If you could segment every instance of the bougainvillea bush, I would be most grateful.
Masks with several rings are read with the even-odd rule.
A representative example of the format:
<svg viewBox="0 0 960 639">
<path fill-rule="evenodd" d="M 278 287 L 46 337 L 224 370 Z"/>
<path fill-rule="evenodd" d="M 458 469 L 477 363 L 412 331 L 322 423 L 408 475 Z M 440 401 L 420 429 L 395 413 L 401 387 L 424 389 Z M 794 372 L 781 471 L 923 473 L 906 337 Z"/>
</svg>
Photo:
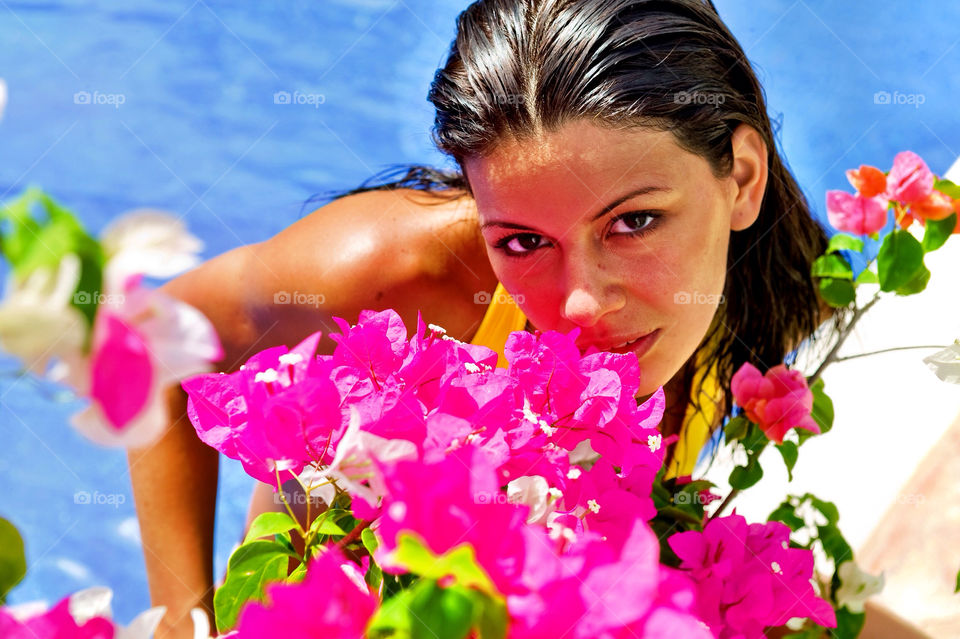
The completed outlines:
<svg viewBox="0 0 960 639">
<path fill-rule="evenodd" d="M 790 546 L 790 528 L 779 522 L 749 524 L 736 514 L 703 522 L 702 509 L 678 510 L 663 480 L 664 439 L 657 428 L 665 408 L 662 389 L 638 406 L 639 367 L 635 355 L 579 351 L 574 343 L 579 332 L 512 333 L 505 346 L 508 368 L 497 368 L 496 352 L 448 338 L 441 329 L 419 323 L 412 338 L 394 310 L 362 312 L 355 326 L 341 320 L 333 354 L 317 356 L 318 332 L 291 349 L 278 346 L 255 355 L 236 373 L 200 375 L 184 382 L 191 420 L 202 440 L 243 464 L 249 474 L 278 487 L 293 479 L 330 507 L 307 527 L 290 513 L 265 513 L 254 523 L 247 542 L 236 551 L 215 601 L 220 631 L 234 630 L 242 637 L 266 636 L 279 627 L 295 636 L 421 636 L 428 630 L 444 637 L 658 637 L 763 636 L 764 629 L 797 617 L 828 628 L 836 625 L 834 608 L 814 587 L 812 551 Z M 659 508 L 677 509 L 690 529 L 663 536 L 649 525 Z M 304 553 L 294 552 L 291 535 L 303 537 Z M 288 557 L 295 557 L 301 566 L 288 575 Z M 319 614 L 309 602 L 326 602 Z"/>
<path fill-rule="evenodd" d="M 353 324 L 339 318 L 333 353 L 317 354 L 322 334 L 257 353 L 233 374 L 208 373 L 222 352 L 210 322 L 194 309 L 146 285 L 144 277 L 171 277 L 197 263 L 199 244 L 173 216 L 153 211 L 135 211 L 92 237 L 68 210 L 36 189 L 0 208 L 0 249 L 11 270 L 0 306 L 0 343 L 30 374 L 67 386 L 90 403 L 72 422 L 83 434 L 104 445 L 141 446 L 158 438 L 170 422 L 160 399 L 165 386 L 180 380 L 189 397 L 189 416 L 201 440 L 239 463 L 250 476 L 274 486 L 283 511 L 260 514 L 230 559 L 227 574 L 215 597 L 217 632 L 232 637 L 496 637 L 763 637 L 770 628 L 788 626 L 792 638 L 857 637 L 864 621 L 864 600 L 881 588 L 884 580 L 861 572 L 840 530 L 836 506 L 812 494 L 789 495 L 765 522 L 749 522 L 727 509 L 738 493 L 761 482 L 760 452 L 774 445 L 792 472 L 804 442 L 833 428 L 833 410 L 821 376 L 856 323 L 882 296 L 919 294 L 931 277 L 923 259 L 959 231 L 960 187 L 934 176 L 918 156 L 905 151 L 887 173 L 867 165 L 847 173 L 857 193 L 830 192 L 827 198 L 828 219 L 839 230 L 810 272 L 825 303 L 849 312 L 835 344 L 811 376 L 781 363 L 764 371 L 746 363 L 732 378 L 735 414 L 723 423 L 723 443 L 740 462 L 730 474 L 731 493 L 717 496 L 710 481 L 664 474 L 663 390 L 638 401 L 639 364 L 634 355 L 577 350 L 577 332 L 513 332 L 501 363 L 494 351 L 452 339 L 434 325 L 405 326 L 394 310 L 363 311 Z M 58 599 L 60 603 L 0 607 L 0 637 L 149 638 L 163 613 L 162 606 L 145 612 L 126 628 L 111 621 L 108 589 L 92 589 Z M 27 572 L 23 541 L 12 523 L 0 518 L 0 603 Z M 924 360 L 941 380 L 960 383 L 960 340 Z M 878 255 L 855 275 L 853 254 L 864 252 L 863 235 L 881 241 Z M 307 509 L 298 515 L 287 500 L 289 485 L 299 485 Z M 209 637 L 205 612 L 193 610 L 198 639 Z M 873 297 L 860 306 L 858 292 L 873 289 Z"/>
</svg>

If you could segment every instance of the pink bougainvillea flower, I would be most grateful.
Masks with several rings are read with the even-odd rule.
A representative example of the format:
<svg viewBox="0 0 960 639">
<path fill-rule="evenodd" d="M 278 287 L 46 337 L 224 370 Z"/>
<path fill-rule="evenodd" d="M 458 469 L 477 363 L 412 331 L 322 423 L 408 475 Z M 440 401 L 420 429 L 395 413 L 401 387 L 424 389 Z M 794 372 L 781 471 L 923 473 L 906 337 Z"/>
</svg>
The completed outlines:
<svg viewBox="0 0 960 639">
<path fill-rule="evenodd" d="M 857 169 L 851 169 L 846 171 L 846 175 L 848 180 L 861 196 L 869 199 L 882 194 L 886 191 L 887 185 L 887 176 L 879 169 L 875 167 L 867 165 L 862 165 Z"/>
<path fill-rule="evenodd" d="M 639 408 L 635 399 L 639 384 L 639 363 L 633 354 L 594 352 L 581 355 L 575 344 L 580 329 L 576 328 L 566 335 L 555 331 L 538 334 L 513 332 L 505 344 L 505 353 L 510 365 L 509 370 L 527 401 L 527 410 L 534 420 L 543 420 L 552 444 L 571 452 L 583 441 L 589 439 L 592 448 L 628 474 L 634 465 L 659 467 L 663 457 L 663 450 L 650 450 L 648 438 L 659 433 L 656 429 L 663 415 L 663 396 L 660 390 Z"/>
<path fill-rule="evenodd" d="M 544 639 L 560 636 L 582 638 L 604 637 L 622 639 L 629 637 L 652 639 L 670 635 L 698 639 L 710 639 L 710 633 L 691 611 L 694 601 L 693 585 L 685 574 L 659 565 L 659 541 L 643 520 L 626 517 L 622 523 L 624 530 L 616 543 L 604 539 L 596 533 L 587 533 L 570 543 L 559 545 L 551 541 L 541 528 L 528 527 L 522 531 L 526 545 L 526 557 L 521 582 L 525 588 L 507 597 L 508 610 L 511 618 L 510 635 L 512 639 Z"/>
<path fill-rule="evenodd" d="M 103 334 L 98 336 L 98 346 L 91 360 L 91 398 L 99 404 L 107 420 L 108 426 L 120 430 L 140 412 L 148 399 L 154 373 L 148 346 L 145 338 L 135 329 L 115 315 L 107 314 L 97 326 Z"/>
<path fill-rule="evenodd" d="M 814 566 L 812 551 L 792 548 L 789 544 L 789 528 L 780 522 L 748 524 L 742 516 L 733 515 L 711 520 L 705 527 L 703 532 L 689 531 L 672 535 L 667 542 L 682 562 L 680 568 L 688 573 L 696 585 L 696 611 L 717 638 L 763 639 L 765 628 L 781 626 L 793 617 L 808 618 L 825 627 L 836 627 L 835 613 L 829 603 L 818 597 L 811 584 Z"/>
<path fill-rule="evenodd" d="M 349 420 L 341 408 L 341 392 L 336 384 L 331 358 L 316 358 L 316 350 L 322 333 L 318 332 L 309 336 L 292 349 L 281 346 L 268 349 L 253 356 L 236 372 L 229 374 L 205 374 L 185 380 L 182 385 L 188 396 L 188 414 L 201 440 L 231 458 L 240 460 L 248 474 L 265 483 L 276 486 L 278 472 L 289 480 L 289 473 L 299 473 L 309 462 L 328 463 L 334 458 L 335 447 L 345 432 Z"/>
<path fill-rule="evenodd" d="M 113 623 L 110 604 L 113 594 L 109 588 L 93 587 L 75 593 L 65 598 L 52 608 L 47 609 L 45 604 L 23 604 L 0 609 L 0 637 L 8 639 L 148 639 L 153 636 L 165 612 L 165 607 L 155 607 L 141 613 L 126 628 Z"/>
<path fill-rule="evenodd" d="M 488 574 L 499 591 L 505 594 L 515 590 L 523 555 L 523 540 L 520 533 L 528 514 L 528 508 L 508 503 L 498 483 L 495 467 L 482 451 L 472 446 L 466 446 L 433 463 L 401 462 L 383 466 L 382 472 L 388 494 L 383 500 L 379 531 L 383 541 L 376 554 L 376 559 L 385 570 L 402 570 L 393 557 L 401 531 L 415 533 L 434 553 L 441 555 L 463 544 L 469 544 L 474 549 L 478 565 Z"/>
<path fill-rule="evenodd" d="M 861 235 L 866 235 L 878 232 L 887 222 L 887 201 L 881 197 L 868 198 L 858 194 L 850 194 L 843 191 L 831 190 L 826 193 L 828 219 L 831 225 L 838 230 Z"/>
<path fill-rule="evenodd" d="M 623 523 L 636 517 L 642 520 L 650 520 L 657 512 L 651 496 L 652 485 L 658 469 L 641 467 L 633 468 L 629 474 L 617 473 L 610 462 L 602 457 L 587 472 L 576 469 L 569 475 L 562 498 L 557 507 L 557 511 L 572 513 L 584 520 L 586 528 L 599 533 L 615 544 L 620 543 L 623 535 L 630 532 L 623 527 Z"/>
<path fill-rule="evenodd" d="M 223 351 L 213 326 L 205 316 L 194 308 L 161 292 L 143 287 L 140 276 L 130 276 L 119 291 L 105 295 L 98 307 L 89 357 L 81 353 L 64 354 L 48 375 L 53 379 L 68 384 L 80 395 L 91 398 L 91 406 L 71 417 L 71 423 L 87 437 L 100 444 L 111 446 L 143 446 L 157 439 L 169 425 L 165 394 L 167 387 L 186 377 L 210 370 L 212 362 L 221 358 Z"/>
<path fill-rule="evenodd" d="M 887 189 L 885 193 L 886 198 L 907 204 L 923 200 L 932 192 L 934 185 L 934 176 L 922 158 L 912 151 L 902 151 L 895 156 L 893 167 L 887 177 Z"/>
<path fill-rule="evenodd" d="M 800 371 L 787 369 L 783 364 L 773 367 L 765 375 L 749 363 L 745 363 L 733 376 L 731 386 L 735 401 L 743 408 L 749 420 L 757 424 L 767 437 L 778 444 L 782 443 L 784 435 L 792 428 L 802 428 L 818 434 L 821 430 L 811 415 L 813 403 L 813 395 Z"/>
<path fill-rule="evenodd" d="M 115 632 L 114 624 L 108 619 L 100 617 L 90 619 L 79 625 L 69 612 L 69 598 L 65 598 L 47 612 L 22 621 L 17 620 L 13 615 L 0 608 L 0 635 L 6 639 L 113 639 Z"/>
<path fill-rule="evenodd" d="M 365 636 L 366 627 L 377 608 L 377 597 L 370 592 L 356 564 L 348 561 L 336 547 L 330 547 L 311 562 L 303 582 L 296 584 L 273 584 L 266 587 L 267 602 L 251 602 L 241 610 L 235 635 L 236 639 L 260 639 L 266 637 L 344 639 L 354 639 Z"/>
</svg>

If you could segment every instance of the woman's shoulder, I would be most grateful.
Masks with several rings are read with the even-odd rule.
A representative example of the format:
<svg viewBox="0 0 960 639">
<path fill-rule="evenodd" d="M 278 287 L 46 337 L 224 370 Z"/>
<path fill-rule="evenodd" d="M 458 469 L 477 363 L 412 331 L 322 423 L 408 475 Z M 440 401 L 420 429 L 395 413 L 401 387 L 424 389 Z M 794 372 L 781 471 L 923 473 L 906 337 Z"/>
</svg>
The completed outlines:
<svg viewBox="0 0 960 639">
<path fill-rule="evenodd" d="M 486 307 L 472 303 L 475 291 L 488 290 L 497 283 L 486 256 L 472 198 L 433 194 L 409 189 L 374 191 L 345 196 L 317 209 L 267 241 L 255 247 L 247 264 L 258 272 L 258 299 L 269 304 L 278 290 L 305 293 L 321 314 L 354 317 L 363 309 L 395 308 L 409 326 L 415 326 L 417 311 L 423 311 L 425 321 L 445 326 L 451 334 L 464 339 L 480 320 Z"/>
</svg>

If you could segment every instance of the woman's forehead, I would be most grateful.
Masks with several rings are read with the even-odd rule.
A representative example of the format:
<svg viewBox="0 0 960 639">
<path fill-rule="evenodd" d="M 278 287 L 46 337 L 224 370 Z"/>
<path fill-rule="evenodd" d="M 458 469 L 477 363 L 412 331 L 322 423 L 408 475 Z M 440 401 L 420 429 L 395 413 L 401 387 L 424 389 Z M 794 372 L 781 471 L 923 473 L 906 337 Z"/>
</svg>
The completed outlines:
<svg viewBox="0 0 960 639">
<path fill-rule="evenodd" d="M 544 133 L 536 138 L 505 140 L 486 156 L 465 160 L 464 165 L 481 213 L 508 212 L 499 210 L 518 206 L 528 207 L 538 201 L 550 200 L 558 197 L 589 201 L 590 206 L 614 198 L 622 192 L 643 186 L 678 187 L 684 176 L 698 175 L 693 164 L 700 159 L 679 147 L 671 133 L 645 128 L 618 130 L 583 122 L 573 122 L 556 131 Z"/>
</svg>

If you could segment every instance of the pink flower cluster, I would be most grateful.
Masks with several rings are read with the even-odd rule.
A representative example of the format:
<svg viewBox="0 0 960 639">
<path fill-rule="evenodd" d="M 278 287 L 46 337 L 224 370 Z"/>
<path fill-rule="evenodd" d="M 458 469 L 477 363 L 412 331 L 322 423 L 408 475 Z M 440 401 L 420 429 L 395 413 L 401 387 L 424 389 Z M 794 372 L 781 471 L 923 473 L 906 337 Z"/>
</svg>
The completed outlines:
<svg viewBox="0 0 960 639">
<path fill-rule="evenodd" d="M 901 212 L 898 222 L 902 228 L 907 228 L 915 220 L 939 220 L 947 217 L 954 211 L 960 212 L 960 199 L 953 200 L 945 194 L 934 189 L 935 177 L 922 158 L 909 150 L 896 154 L 892 169 L 886 174 L 878 168 L 866 165 L 847 171 L 848 180 L 856 190 L 855 194 L 835 190 L 827 191 L 827 211 L 829 221 L 836 229 L 860 235 L 876 233 L 886 225 L 888 205 L 892 201 Z M 955 232 L 960 232 L 959 223 Z"/>
<path fill-rule="evenodd" d="M 70 597 L 66 597 L 50 610 L 23 620 L 17 618 L 6 609 L 0 608 L 0 637 L 7 639 L 113 639 L 116 631 L 114 623 L 109 619 L 102 617 L 94 617 L 79 623 L 70 612 Z"/>
<path fill-rule="evenodd" d="M 815 593 L 810 581 L 813 569 L 812 552 L 789 547 L 789 527 L 779 522 L 748 525 L 743 517 L 732 515 L 709 521 L 703 532 L 689 531 L 670 536 L 669 545 L 682 561 L 681 568 L 687 570 L 696 583 L 696 610 L 702 620 L 708 624 L 716 637 L 723 638 L 764 639 L 764 628 L 781 626 L 792 618 L 809 618 L 822 626 L 836 627 L 836 620 L 833 608 Z"/>
<path fill-rule="evenodd" d="M 469 545 L 480 568 L 506 605 L 511 639 L 565 636 L 608 638 L 679 636 L 706 639 L 713 636 L 698 613 L 697 588 L 689 571 L 660 565 L 660 543 L 646 522 L 656 514 L 650 491 L 663 462 L 665 442 L 657 428 L 665 408 L 662 390 L 638 407 L 639 366 L 635 356 L 598 352 L 580 353 L 575 344 L 577 334 L 513 332 L 505 347 L 509 368 L 496 368 L 497 354 L 484 347 L 461 343 L 420 322 L 412 339 L 394 310 L 362 312 L 355 327 L 337 319 L 341 330 L 332 355 L 317 355 L 319 332 L 290 350 L 280 346 L 255 355 L 236 373 L 199 376 L 182 383 L 189 396 L 189 415 L 201 439 L 240 463 L 256 478 L 275 484 L 292 473 L 329 478 L 351 496 L 354 516 L 371 523 L 380 543 L 373 559 L 389 574 L 408 571 L 398 550 L 402 534 L 412 534 L 436 556 Z M 241 636 L 308 636 L 307 629 L 332 637 L 357 636 L 376 612 L 376 598 L 357 580 L 356 567 L 331 550 L 314 561 L 303 584 L 271 587 L 267 604 L 251 604 L 242 611 L 238 629 Z M 601 456 L 589 469 L 571 462 L 571 453 L 586 442 Z M 783 576 L 770 571 L 765 589 L 778 592 Z M 312 616 L 316 601 L 331 602 L 331 615 Z M 781 614 L 794 603 L 775 601 L 772 614 Z"/>
<path fill-rule="evenodd" d="M 506 600 L 511 622 L 510 639 L 530 639 L 562 636 L 583 638 L 660 637 L 672 632 L 677 636 L 708 639 L 710 635 L 691 610 L 694 602 L 693 584 L 681 572 L 659 565 L 660 543 L 641 517 L 630 511 L 631 501 L 622 495 L 595 492 L 595 510 L 612 512 L 608 518 L 616 534 L 613 538 L 584 526 L 568 527 L 577 518 L 568 516 L 547 526 L 525 524 L 529 508 L 503 500 L 494 463 L 483 450 L 467 446 L 433 463 L 400 462 L 383 470 L 388 490 L 378 531 L 383 542 L 377 552 L 377 562 L 386 569 L 394 568 L 392 555 L 402 532 L 415 532 L 434 553 L 441 554 L 467 543 L 475 550 L 477 562 Z"/>
<path fill-rule="evenodd" d="M 745 363 L 734 375 L 731 382 L 731 389 L 736 403 L 742 407 L 750 420 L 758 425 L 768 438 L 778 444 L 782 443 L 785 434 L 794 428 L 801 428 L 816 433 L 820 433 L 820 428 L 812 416 L 813 396 L 802 373 L 796 370 L 791 370 L 782 364 L 772 368 L 764 374 L 751 364 Z"/>
<path fill-rule="evenodd" d="M 337 318 L 342 334 L 330 336 L 338 344 L 332 355 L 315 355 L 321 333 L 311 335 L 292 350 L 280 346 L 258 353 L 235 373 L 200 375 L 182 382 L 189 396 L 188 412 L 201 440 L 231 458 L 240 460 L 249 475 L 275 486 L 278 472 L 285 478 L 313 464 L 330 464 L 354 414 L 362 431 L 381 440 L 403 440 L 415 444 L 417 459 L 430 460 L 467 444 L 478 446 L 495 461 L 501 480 L 539 474 L 561 490 L 568 480 L 569 452 L 584 440 L 627 475 L 636 467 L 655 470 L 662 464 L 663 449 L 649 445 L 664 411 L 662 391 L 640 408 L 634 399 L 639 383 L 638 361 L 631 355 L 596 353 L 582 357 L 574 342 L 577 335 L 513 333 L 505 346 L 510 369 L 496 368 L 497 354 L 490 349 L 453 340 L 419 322 L 417 333 L 408 341 L 402 320 L 393 310 L 363 312 L 356 327 Z"/>
</svg>

